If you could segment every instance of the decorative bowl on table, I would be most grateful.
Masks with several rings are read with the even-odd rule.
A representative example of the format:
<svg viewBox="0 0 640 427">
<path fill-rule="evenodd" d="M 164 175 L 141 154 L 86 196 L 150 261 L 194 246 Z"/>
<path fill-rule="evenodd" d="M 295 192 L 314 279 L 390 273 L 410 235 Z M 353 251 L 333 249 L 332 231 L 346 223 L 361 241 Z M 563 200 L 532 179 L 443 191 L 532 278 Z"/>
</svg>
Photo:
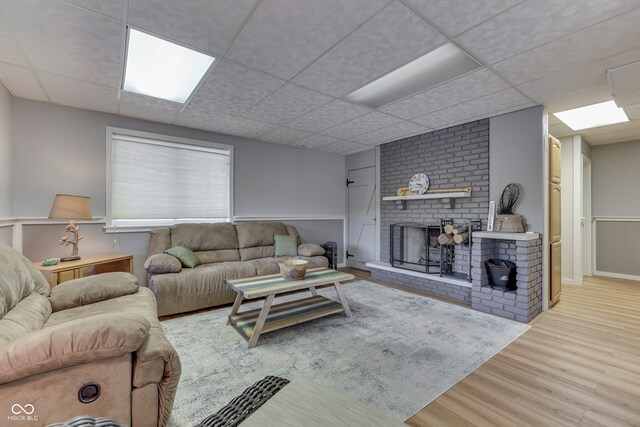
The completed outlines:
<svg viewBox="0 0 640 427">
<path fill-rule="evenodd" d="M 304 279 L 308 265 L 308 261 L 299 259 L 292 259 L 294 258 L 280 261 L 278 263 L 282 277 L 287 280 L 299 280 Z"/>
</svg>

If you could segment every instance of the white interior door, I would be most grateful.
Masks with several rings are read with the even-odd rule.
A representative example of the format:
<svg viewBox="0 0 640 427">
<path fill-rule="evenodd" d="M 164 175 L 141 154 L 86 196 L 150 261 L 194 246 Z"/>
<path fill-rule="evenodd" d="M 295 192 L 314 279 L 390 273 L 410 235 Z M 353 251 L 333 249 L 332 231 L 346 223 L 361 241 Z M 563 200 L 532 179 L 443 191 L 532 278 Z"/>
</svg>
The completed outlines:
<svg viewBox="0 0 640 427">
<path fill-rule="evenodd" d="M 347 265 L 351 267 L 368 270 L 364 263 L 375 260 L 376 208 L 375 190 L 376 186 L 375 167 L 368 167 L 349 171 L 348 176 L 349 183 L 348 188 L 348 239 L 347 248 L 348 254 Z"/>
</svg>

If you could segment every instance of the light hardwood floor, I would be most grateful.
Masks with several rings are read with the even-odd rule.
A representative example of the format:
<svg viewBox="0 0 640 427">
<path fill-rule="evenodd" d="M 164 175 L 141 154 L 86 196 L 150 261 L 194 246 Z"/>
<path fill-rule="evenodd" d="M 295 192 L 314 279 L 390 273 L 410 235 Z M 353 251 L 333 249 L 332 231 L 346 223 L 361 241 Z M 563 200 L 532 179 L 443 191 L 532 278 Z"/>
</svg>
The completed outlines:
<svg viewBox="0 0 640 427">
<path fill-rule="evenodd" d="M 463 380 L 405 422 L 412 426 L 555 426 L 640 426 L 640 283 L 595 277 L 587 279 L 582 286 L 563 285 L 560 303 L 533 321 L 532 328 Z M 358 278 L 369 280 L 366 273 L 359 273 Z"/>
</svg>

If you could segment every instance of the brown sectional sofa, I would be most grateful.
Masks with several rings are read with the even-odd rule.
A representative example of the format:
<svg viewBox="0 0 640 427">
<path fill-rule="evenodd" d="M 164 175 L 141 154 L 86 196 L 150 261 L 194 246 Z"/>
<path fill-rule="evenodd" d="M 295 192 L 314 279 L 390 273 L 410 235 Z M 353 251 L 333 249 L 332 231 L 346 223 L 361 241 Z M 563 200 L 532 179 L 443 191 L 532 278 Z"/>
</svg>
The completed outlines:
<svg viewBox="0 0 640 427">
<path fill-rule="evenodd" d="M 288 257 L 275 257 L 274 234 L 298 236 L 298 245 L 300 240 L 297 230 L 294 226 L 277 222 L 244 222 L 242 223 L 192 224 L 183 224 L 151 230 L 149 245 L 149 256 L 144 265 L 149 277 L 148 286 L 156 296 L 159 316 L 191 311 L 233 302 L 235 294 L 226 287 L 223 279 L 247 277 L 279 273 L 277 261 Z M 181 268 L 179 261 L 171 256 L 163 253 L 166 249 L 183 245 L 195 253 L 202 264 L 194 268 Z M 328 260 L 325 256 L 298 257 L 309 261 L 309 268 L 328 267 Z"/>
<path fill-rule="evenodd" d="M 178 354 L 165 337 L 158 320 L 154 296 L 147 288 L 139 287 L 135 276 L 127 273 L 108 273 L 69 281 L 50 289 L 47 280 L 32 263 L 13 249 L 0 244 L 0 407 L 6 408 L 1 417 L 12 416 L 10 409 L 14 404 L 34 406 L 31 416 L 38 416 L 37 420 L 25 424 L 40 425 L 64 421 L 82 414 L 112 418 L 122 424 L 145 427 L 165 426 L 169 419 L 181 370 Z M 79 389 L 90 381 L 101 385 L 101 395 L 91 403 L 80 403 Z M 8 420 L 8 424 L 22 424 Z"/>
</svg>

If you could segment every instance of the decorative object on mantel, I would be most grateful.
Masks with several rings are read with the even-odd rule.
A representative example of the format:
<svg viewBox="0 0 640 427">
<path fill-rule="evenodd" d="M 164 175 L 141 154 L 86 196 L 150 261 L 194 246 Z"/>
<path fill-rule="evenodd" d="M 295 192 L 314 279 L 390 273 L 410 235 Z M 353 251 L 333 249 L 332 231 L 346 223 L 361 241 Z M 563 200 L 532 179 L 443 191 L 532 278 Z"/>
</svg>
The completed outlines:
<svg viewBox="0 0 640 427">
<path fill-rule="evenodd" d="M 412 194 L 411 189 L 407 187 L 401 187 L 403 188 L 398 188 L 398 189 L 396 193 L 397 196 L 408 196 Z"/>
<path fill-rule="evenodd" d="M 59 240 L 59 244 L 65 246 L 72 245 L 72 252 L 71 256 L 59 259 L 61 262 L 79 260 L 78 249 L 78 242 L 85 236 L 79 236 L 79 227 L 75 224 L 75 220 L 88 220 L 92 219 L 92 215 L 91 202 L 89 196 L 84 196 L 64 194 L 57 194 L 49 215 L 49 219 L 65 219 L 70 221 L 66 227 L 66 231 L 73 234 L 71 239 L 66 235 Z"/>
<path fill-rule="evenodd" d="M 488 215 L 487 230 L 485 231 L 492 232 L 494 229 L 495 216 L 496 210 L 496 206 L 495 201 L 490 201 L 489 204 L 489 211 Z"/>
<path fill-rule="evenodd" d="M 427 175 L 423 173 L 418 173 L 413 176 L 409 182 L 409 187 L 413 195 L 420 195 L 424 194 L 429 189 L 430 181 Z"/>
<path fill-rule="evenodd" d="M 504 188 L 498 204 L 498 212 L 495 224 L 495 231 L 502 232 L 509 232 L 522 233 L 526 231 L 525 218 L 521 215 L 513 213 L 513 209 L 520 199 L 522 194 L 522 188 L 520 184 L 514 183 L 510 183 Z"/>
</svg>

